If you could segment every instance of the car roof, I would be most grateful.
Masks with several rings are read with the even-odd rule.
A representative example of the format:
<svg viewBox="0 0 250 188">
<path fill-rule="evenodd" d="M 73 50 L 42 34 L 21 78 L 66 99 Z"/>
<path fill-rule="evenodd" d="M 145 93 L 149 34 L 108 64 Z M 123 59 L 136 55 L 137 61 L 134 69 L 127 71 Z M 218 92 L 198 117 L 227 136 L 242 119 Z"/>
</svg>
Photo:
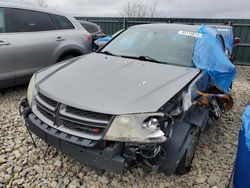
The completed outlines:
<svg viewBox="0 0 250 188">
<path fill-rule="evenodd" d="M 49 14 L 53 14 L 66 17 L 72 22 L 75 27 L 75 28 L 83 30 L 88 33 L 84 28 L 73 16 L 63 13 L 51 10 L 51 9 L 46 8 L 42 8 L 34 5 L 35 6 L 25 4 L 23 3 L 17 3 L 7 2 L 3 2 L 0 0 L 0 7 L 5 8 L 12 8 L 28 10 L 32 11 L 36 11 L 45 13 Z"/>
<path fill-rule="evenodd" d="M 165 29 L 170 29 L 183 30 L 194 31 L 194 32 L 198 31 L 199 27 L 199 25 L 190 25 L 180 24 L 164 23 L 155 23 L 153 24 L 146 24 L 138 25 L 130 27 L 131 28 L 144 28 Z"/>
<path fill-rule="evenodd" d="M 233 28 L 232 26 L 228 25 L 206 25 L 206 26 L 216 29 L 227 29 L 232 32 Z"/>
<path fill-rule="evenodd" d="M 42 12 L 47 13 L 60 15 L 65 16 L 69 16 L 69 15 L 55 11 L 45 8 L 42 8 L 34 5 L 34 6 L 22 3 L 16 3 L 8 2 L 4 2 L 0 1 L 0 7 L 7 8 L 15 8 L 29 10 Z"/>
<path fill-rule="evenodd" d="M 174 22 L 174 24 L 187 25 L 199 25 L 197 26 L 203 25 L 207 26 L 222 27 L 228 27 L 229 28 L 233 26 L 223 23 L 208 23 L 194 22 Z"/>
</svg>

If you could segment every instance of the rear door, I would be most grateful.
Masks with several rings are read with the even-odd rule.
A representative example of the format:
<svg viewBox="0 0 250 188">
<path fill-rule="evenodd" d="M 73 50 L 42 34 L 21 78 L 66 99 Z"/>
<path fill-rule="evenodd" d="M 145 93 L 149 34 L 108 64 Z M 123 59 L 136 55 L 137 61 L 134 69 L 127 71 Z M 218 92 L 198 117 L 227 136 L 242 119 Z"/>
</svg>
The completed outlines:
<svg viewBox="0 0 250 188">
<path fill-rule="evenodd" d="M 4 87 L 13 85 L 14 84 L 15 72 L 14 58 L 12 53 L 13 53 L 12 49 L 12 45 L 10 42 L 10 36 L 7 32 L 7 24 L 5 20 L 8 20 L 6 15 L 5 13 L 5 9 L 0 7 L 0 87 Z"/>
<path fill-rule="evenodd" d="M 60 49 L 65 49 L 63 50 L 70 49 L 78 49 L 83 54 L 85 54 L 91 52 L 92 46 L 92 38 L 90 34 L 79 24 L 81 28 L 77 28 L 74 22 L 69 20 L 67 17 L 59 15 L 52 14 L 51 16 L 53 19 L 56 25 L 56 27 L 58 30 L 58 36 L 63 40 L 63 44 L 61 41 L 60 45 Z"/>
<path fill-rule="evenodd" d="M 12 8 L 8 8 L 7 10 L 10 17 L 10 29 L 11 37 L 9 41 L 11 44 L 14 56 L 16 60 L 15 64 L 16 76 L 16 84 L 26 82 L 33 73 L 38 70 L 54 63 L 53 52 L 56 47 L 57 43 L 56 39 L 57 37 L 57 32 L 54 24 L 48 13 L 46 13 L 29 10 L 20 9 Z"/>
</svg>

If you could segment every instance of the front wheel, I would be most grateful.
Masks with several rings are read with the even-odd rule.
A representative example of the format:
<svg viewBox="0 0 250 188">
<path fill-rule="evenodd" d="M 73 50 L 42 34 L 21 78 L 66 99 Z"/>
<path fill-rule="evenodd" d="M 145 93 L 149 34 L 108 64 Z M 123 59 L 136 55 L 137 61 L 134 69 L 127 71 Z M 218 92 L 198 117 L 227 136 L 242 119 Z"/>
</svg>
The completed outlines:
<svg viewBox="0 0 250 188">
<path fill-rule="evenodd" d="M 190 171 L 191 169 L 191 165 L 194 157 L 198 142 L 200 134 L 200 128 L 198 127 L 194 127 L 191 133 L 192 138 L 189 144 L 187 149 L 186 149 L 185 153 L 179 163 L 175 172 L 176 175 L 182 175 Z"/>
</svg>

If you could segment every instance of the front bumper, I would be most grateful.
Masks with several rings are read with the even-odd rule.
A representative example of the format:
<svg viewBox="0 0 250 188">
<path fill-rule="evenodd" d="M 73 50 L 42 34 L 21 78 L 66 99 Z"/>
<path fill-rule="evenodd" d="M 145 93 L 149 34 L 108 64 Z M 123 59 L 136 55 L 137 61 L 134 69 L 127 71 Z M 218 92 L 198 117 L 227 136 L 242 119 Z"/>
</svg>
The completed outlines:
<svg viewBox="0 0 250 188">
<path fill-rule="evenodd" d="M 27 125 L 27 128 L 36 135 L 43 140 L 48 144 L 60 150 L 64 153 L 70 156 L 76 160 L 85 164 L 97 170 L 106 170 L 121 174 L 125 167 L 125 158 L 121 155 L 123 147 L 122 143 L 115 142 L 111 144 L 103 149 L 98 148 L 98 141 L 94 141 L 85 139 L 68 134 L 57 130 L 50 126 L 46 124 L 36 117 L 36 116 L 31 110 L 27 103 L 28 102 L 21 102 L 21 109 L 22 109 L 21 113 Z"/>
</svg>

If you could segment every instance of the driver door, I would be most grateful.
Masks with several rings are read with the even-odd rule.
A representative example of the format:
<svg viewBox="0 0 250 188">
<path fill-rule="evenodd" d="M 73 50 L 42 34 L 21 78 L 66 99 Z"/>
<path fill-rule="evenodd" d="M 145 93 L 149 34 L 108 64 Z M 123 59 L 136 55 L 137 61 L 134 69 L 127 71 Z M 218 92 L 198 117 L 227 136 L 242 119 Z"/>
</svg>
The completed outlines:
<svg viewBox="0 0 250 188">
<path fill-rule="evenodd" d="M 10 35 L 7 33 L 6 26 L 6 18 L 5 9 L 0 7 L 0 88 L 6 87 L 14 85 L 15 81 L 15 61 L 12 53 L 12 45 L 9 40 L 10 39 Z"/>
</svg>

